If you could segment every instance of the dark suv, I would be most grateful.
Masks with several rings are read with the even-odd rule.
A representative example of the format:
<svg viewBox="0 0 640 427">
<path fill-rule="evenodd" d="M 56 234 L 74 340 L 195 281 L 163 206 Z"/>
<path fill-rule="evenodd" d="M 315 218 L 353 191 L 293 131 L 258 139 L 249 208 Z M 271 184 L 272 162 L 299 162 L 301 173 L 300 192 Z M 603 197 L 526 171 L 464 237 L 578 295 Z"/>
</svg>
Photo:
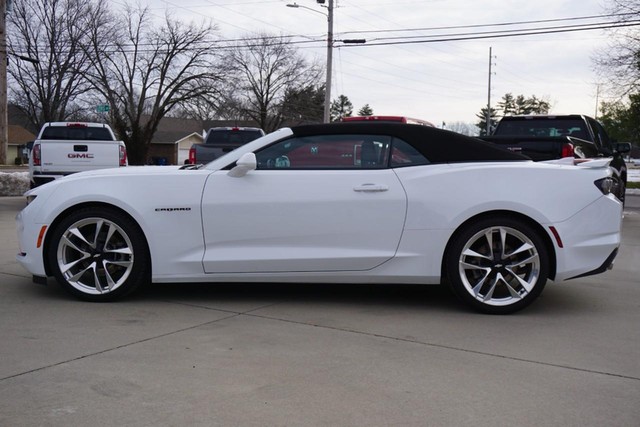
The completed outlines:
<svg viewBox="0 0 640 427">
<path fill-rule="evenodd" d="M 596 119 L 582 115 L 532 115 L 530 116 L 506 116 L 502 118 L 492 135 L 481 139 L 501 145 L 510 150 L 525 155 L 535 161 L 542 161 L 570 157 L 581 159 L 608 157 L 613 158 L 610 165 L 614 172 L 615 187 L 613 192 L 620 200 L 624 201 L 627 178 L 627 168 L 623 156 L 630 151 L 631 147 L 630 143 L 619 143 L 614 140 L 610 139 L 602 125 Z"/>
<path fill-rule="evenodd" d="M 188 163 L 193 164 L 202 164 L 207 163 L 247 143 L 265 135 L 265 133 L 261 128 L 247 127 L 217 127 L 209 129 L 207 133 L 203 144 L 195 144 L 190 148 Z"/>
</svg>

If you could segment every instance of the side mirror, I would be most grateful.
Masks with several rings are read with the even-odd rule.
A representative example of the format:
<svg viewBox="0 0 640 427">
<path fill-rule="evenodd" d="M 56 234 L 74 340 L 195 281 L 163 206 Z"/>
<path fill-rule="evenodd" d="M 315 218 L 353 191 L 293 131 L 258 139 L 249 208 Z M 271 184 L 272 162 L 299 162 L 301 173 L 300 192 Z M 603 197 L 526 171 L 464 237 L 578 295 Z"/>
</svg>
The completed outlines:
<svg viewBox="0 0 640 427">
<path fill-rule="evenodd" d="M 257 168 L 257 162 L 256 157 L 254 153 L 245 153 L 237 160 L 236 165 L 228 172 L 228 176 L 233 177 L 241 177 L 245 176 L 248 172 Z"/>
<path fill-rule="evenodd" d="M 631 144 L 629 143 L 617 143 L 616 145 L 616 149 L 620 154 L 629 153 L 631 150 Z"/>
</svg>

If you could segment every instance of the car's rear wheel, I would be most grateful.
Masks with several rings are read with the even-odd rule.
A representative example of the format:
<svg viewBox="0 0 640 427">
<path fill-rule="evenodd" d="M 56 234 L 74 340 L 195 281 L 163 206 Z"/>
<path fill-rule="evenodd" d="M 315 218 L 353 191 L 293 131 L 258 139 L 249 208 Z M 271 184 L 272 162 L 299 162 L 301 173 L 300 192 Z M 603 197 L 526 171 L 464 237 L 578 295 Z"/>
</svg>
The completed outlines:
<svg viewBox="0 0 640 427">
<path fill-rule="evenodd" d="M 124 214 L 112 209 L 92 207 L 82 209 L 67 216 L 54 228 L 48 249 L 48 262 L 54 275 L 63 288 L 80 299 L 91 301 L 111 301 L 122 297 L 133 291 L 144 282 L 148 280 L 150 266 L 146 241 L 140 229 L 134 221 Z"/>
<path fill-rule="evenodd" d="M 503 216 L 495 218 L 485 218 L 468 225 L 455 235 L 447 252 L 445 264 L 450 285 L 455 294 L 464 302 L 479 311 L 492 314 L 506 314 L 520 310 L 532 303 L 541 293 L 548 278 L 549 270 L 549 254 L 544 242 L 535 229 L 525 222 L 516 218 Z"/>
</svg>

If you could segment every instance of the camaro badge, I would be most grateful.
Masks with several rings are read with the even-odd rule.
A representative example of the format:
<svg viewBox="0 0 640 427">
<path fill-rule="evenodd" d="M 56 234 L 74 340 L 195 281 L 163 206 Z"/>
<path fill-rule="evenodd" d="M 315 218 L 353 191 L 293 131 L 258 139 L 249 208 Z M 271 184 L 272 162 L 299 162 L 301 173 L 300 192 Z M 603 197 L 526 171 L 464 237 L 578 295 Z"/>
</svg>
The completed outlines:
<svg viewBox="0 0 640 427">
<path fill-rule="evenodd" d="M 178 208 L 155 208 L 155 211 L 158 212 L 166 212 L 185 211 L 191 211 L 191 208 L 189 207 L 180 207 Z"/>
</svg>

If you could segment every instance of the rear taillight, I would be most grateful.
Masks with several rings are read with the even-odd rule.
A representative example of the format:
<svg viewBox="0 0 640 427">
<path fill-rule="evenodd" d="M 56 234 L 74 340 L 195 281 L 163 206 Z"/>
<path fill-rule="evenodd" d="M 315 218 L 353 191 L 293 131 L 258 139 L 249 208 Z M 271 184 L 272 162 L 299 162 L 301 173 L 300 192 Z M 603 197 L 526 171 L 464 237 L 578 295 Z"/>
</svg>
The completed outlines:
<svg viewBox="0 0 640 427">
<path fill-rule="evenodd" d="M 189 151 L 189 160 L 188 160 L 190 164 L 196 164 L 196 149 L 193 147 L 191 147 Z"/>
<path fill-rule="evenodd" d="M 36 166 L 41 166 L 41 145 L 39 144 L 34 144 L 33 146 L 32 153 L 33 165 Z"/>
<path fill-rule="evenodd" d="M 612 178 L 608 177 L 607 178 L 603 178 L 595 181 L 594 183 L 599 190 L 605 195 L 607 195 L 613 192 L 614 184 L 614 182 Z"/>
<path fill-rule="evenodd" d="M 124 145 L 120 145 L 119 150 L 119 166 L 127 166 L 127 155 L 126 148 Z"/>
<path fill-rule="evenodd" d="M 564 143 L 562 146 L 561 152 L 561 156 L 562 158 L 567 157 L 574 157 L 574 148 L 573 144 L 569 143 Z"/>
</svg>

